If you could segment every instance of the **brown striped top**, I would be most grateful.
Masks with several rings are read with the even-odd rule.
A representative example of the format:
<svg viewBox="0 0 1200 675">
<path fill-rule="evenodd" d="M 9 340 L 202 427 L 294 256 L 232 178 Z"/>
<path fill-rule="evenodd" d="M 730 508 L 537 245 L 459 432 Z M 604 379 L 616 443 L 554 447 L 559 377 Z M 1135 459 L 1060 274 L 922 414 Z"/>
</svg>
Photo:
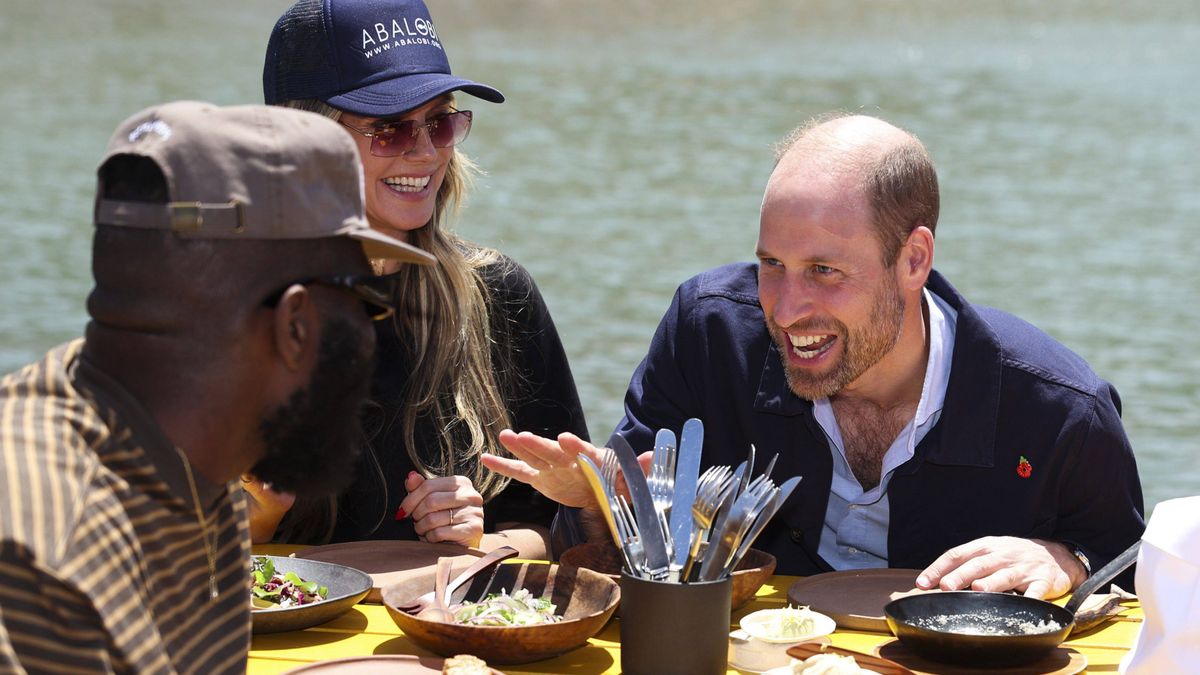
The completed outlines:
<svg viewBox="0 0 1200 675">
<path fill-rule="evenodd" d="M 250 637 L 249 592 L 249 537 L 244 496 L 238 484 L 214 485 L 195 473 L 196 486 L 210 533 L 215 533 L 217 600 L 210 599 L 208 554 L 182 459 L 146 411 L 130 394 L 81 356 L 82 339 L 49 351 L 44 359 L 0 380 L 0 672 L 111 673 L 237 673 L 245 670 Z"/>
</svg>

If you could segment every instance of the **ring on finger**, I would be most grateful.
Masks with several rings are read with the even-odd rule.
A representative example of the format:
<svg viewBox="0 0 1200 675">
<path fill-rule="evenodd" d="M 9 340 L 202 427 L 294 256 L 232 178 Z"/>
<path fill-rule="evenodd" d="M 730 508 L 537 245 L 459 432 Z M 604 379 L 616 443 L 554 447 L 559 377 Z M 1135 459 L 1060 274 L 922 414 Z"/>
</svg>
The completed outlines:
<svg viewBox="0 0 1200 675">
<path fill-rule="evenodd" d="M 449 517 L 449 525 L 454 526 L 455 522 L 456 509 L 451 508 L 447 510 Z"/>
</svg>

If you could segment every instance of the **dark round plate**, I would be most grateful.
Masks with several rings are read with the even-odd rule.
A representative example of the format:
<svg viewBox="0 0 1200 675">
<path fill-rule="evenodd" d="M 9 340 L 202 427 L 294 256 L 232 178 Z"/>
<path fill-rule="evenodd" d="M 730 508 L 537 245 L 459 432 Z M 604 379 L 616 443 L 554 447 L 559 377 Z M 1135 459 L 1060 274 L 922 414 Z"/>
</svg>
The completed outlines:
<svg viewBox="0 0 1200 675">
<path fill-rule="evenodd" d="M 798 580 L 790 586 L 787 594 L 789 602 L 798 605 L 809 606 L 812 610 L 832 617 L 842 629 L 890 633 L 882 608 L 892 600 L 894 595 L 913 590 L 920 570 L 912 569 L 879 569 L 846 570 L 818 574 Z"/>
<path fill-rule="evenodd" d="M 321 602 L 294 607 L 257 610 L 252 611 L 252 633 L 261 634 L 300 630 L 327 622 L 343 614 L 365 597 L 372 587 L 372 578 L 362 571 L 342 565 L 280 556 L 254 556 L 272 559 L 278 573 L 294 572 L 306 581 L 315 581 L 329 588 L 327 598 Z"/>
</svg>

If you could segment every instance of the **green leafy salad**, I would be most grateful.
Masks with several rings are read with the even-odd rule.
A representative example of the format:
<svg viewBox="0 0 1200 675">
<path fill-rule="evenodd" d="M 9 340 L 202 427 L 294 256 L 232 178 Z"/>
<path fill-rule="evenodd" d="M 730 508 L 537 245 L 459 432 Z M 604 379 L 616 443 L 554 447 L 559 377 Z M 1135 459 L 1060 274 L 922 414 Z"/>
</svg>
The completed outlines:
<svg viewBox="0 0 1200 675">
<path fill-rule="evenodd" d="M 293 572 L 281 574 L 276 572 L 273 560 L 265 556 L 253 556 L 251 578 L 251 603 L 254 610 L 292 607 L 320 602 L 327 597 L 328 588 L 313 581 L 305 581 Z"/>
<path fill-rule="evenodd" d="M 556 606 L 547 599 L 534 597 L 528 590 L 521 588 L 510 595 L 503 588 L 499 594 L 490 594 L 478 602 L 465 602 L 451 609 L 455 623 L 480 626 L 524 626 L 563 621 L 563 617 L 555 614 Z"/>
</svg>

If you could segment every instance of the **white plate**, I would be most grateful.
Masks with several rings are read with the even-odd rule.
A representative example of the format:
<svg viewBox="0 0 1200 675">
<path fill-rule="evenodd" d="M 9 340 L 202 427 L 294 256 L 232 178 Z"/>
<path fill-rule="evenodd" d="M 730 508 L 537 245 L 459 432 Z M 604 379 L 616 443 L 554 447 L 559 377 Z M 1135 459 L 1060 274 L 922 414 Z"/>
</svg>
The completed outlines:
<svg viewBox="0 0 1200 675">
<path fill-rule="evenodd" d="M 788 609 L 780 608 L 760 610 L 749 614 L 742 618 L 739 624 L 742 630 L 757 640 L 768 643 L 781 644 L 794 644 L 811 640 L 815 638 L 831 634 L 836 629 L 836 622 L 829 616 L 810 610 Z M 767 627 L 782 615 L 788 613 L 793 613 L 801 610 L 814 622 L 813 630 L 807 634 L 782 637 L 771 633 Z"/>
</svg>

